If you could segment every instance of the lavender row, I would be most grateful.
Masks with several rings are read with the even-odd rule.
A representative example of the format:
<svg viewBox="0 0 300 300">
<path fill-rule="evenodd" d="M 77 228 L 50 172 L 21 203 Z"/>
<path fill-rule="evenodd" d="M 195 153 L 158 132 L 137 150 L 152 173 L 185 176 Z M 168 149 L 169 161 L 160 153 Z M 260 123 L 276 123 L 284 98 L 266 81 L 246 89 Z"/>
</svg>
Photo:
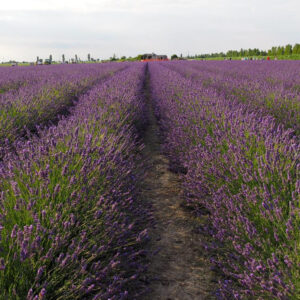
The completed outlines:
<svg viewBox="0 0 300 300">
<path fill-rule="evenodd" d="M 13 68 L 0 68 L 0 95 L 8 91 L 16 91 L 18 88 L 40 82 L 41 81 L 45 83 L 48 81 L 51 82 L 56 79 L 57 80 L 65 80 L 65 76 L 78 77 L 82 72 L 86 73 L 87 65 L 79 64 L 81 65 L 61 65 L 39 66 L 33 66 Z M 88 65 L 88 66 L 92 73 L 96 70 L 99 69 L 99 65 L 94 65 Z M 101 69 L 103 66 L 101 64 Z"/>
<path fill-rule="evenodd" d="M 264 115 L 273 115 L 279 123 L 285 124 L 286 127 L 293 128 L 298 134 L 300 131 L 300 81 L 299 70 L 300 66 L 298 62 L 242 62 L 182 62 L 165 64 L 170 68 L 177 71 L 194 82 L 206 88 L 212 88 L 217 91 L 220 96 L 229 100 L 233 100 L 250 105 L 254 108 L 260 109 Z"/>
<path fill-rule="evenodd" d="M 143 104 L 141 93 L 145 72 L 143 64 L 132 64 L 129 68 L 118 73 L 103 83 L 99 84 L 80 98 L 77 105 L 68 117 L 59 121 L 58 125 L 41 130 L 28 141 L 15 143 L 16 155 L 8 151 L 0 168 L 0 187 L 1 191 L 0 206 L 0 299 L 134 299 L 137 290 L 133 288 L 144 268 L 141 258 L 143 254 L 142 245 L 147 238 L 146 224 L 148 217 L 145 211 L 136 200 L 135 193 L 137 176 L 137 153 L 140 146 L 136 143 L 134 123 L 143 118 Z"/>
<path fill-rule="evenodd" d="M 36 125 L 41 125 L 56 119 L 58 115 L 65 113 L 68 107 L 71 106 L 79 95 L 98 81 L 112 75 L 115 72 L 125 67 L 126 65 L 110 64 L 108 65 L 88 65 L 52 66 L 46 71 L 42 72 L 37 69 L 37 73 L 29 72 L 31 80 L 28 80 L 27 84 L 16 90 L 12 90 L 5 93 L 0 97 L 0 146 L 3 147 L 26 133 L 25 126 L 28 131 L 35 130 Z"/>
<path fill-rule="evenodd" d="M 182 178 L 184 183 L 187 203 L 200 215 L 208 212 L 209 224 L 203 228 L 213 237 L 213 243 L 203 246 L 213 253 L 212 262 L 222 274 L 224 280 L 220 280 L 217 296 L 221 299 L 280 299 L 297 298 L 300 294 L 300 268 L 299 251 L 300 239 L 299 235 L 300 217 L 299 194 L 300 190 L 299 169 L 300 147 L 298 138 L 293 134 L 291 129 L 285 130 L 282 125 L 278 125 L 273 117 L 253 112 L 247 105 L 234 101 L 230 102 L 212 89 L 201 88 L 177 73 L 159 64 L 154 63 L 149 65 L 152 93 L 156 108 L 156 112 L 162 131 L 165 136 L 165 147 L 173 164 L 172 168 L 183 170 Z"/>
<path fill-rule="evenodd" d="M 38 81 L 40 77 L 44 77 L 46 72 L 48 72 L 47 68 L 25 67 L 21 67 L 19 68 L 0 68 L 0 95 L 10 90 L 18 89 L 20 87 L 29 83 L 33 81 Z"/>
</svg>

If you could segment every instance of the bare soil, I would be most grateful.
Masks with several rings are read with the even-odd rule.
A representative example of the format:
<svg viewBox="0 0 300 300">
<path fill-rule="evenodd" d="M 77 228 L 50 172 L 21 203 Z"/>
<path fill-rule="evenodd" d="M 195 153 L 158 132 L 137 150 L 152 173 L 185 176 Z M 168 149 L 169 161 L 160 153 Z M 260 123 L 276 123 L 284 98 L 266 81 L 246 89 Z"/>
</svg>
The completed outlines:
<svg viewBox="0 0 300 300">
<path fill-rule="evenodd" d="M 201 217 L 196 218 L 193 214 L 182 205 L 184 201 L 183 198 L 179 175 L 170 171 L 168 158 L 161 152 L 161 141 L 158 124 L 153 111 L 153 106 L 148 88 L 148 83 L 146 83 L 146 93 L 148 125 L 144 131 L 143 140 L 145 147 L 143 151 L 143 158 L 149 167 L 141 191 L 141 198 L 148 203 L 152 203 L 153 215 L 155 222 L 155 226 L 150 232 L 150 240 L 148 248 L 150 255 L 150 263 L 148 273 L 144 275 L 150 291 L 140 299 L 153 300 L 171 300 L 178 299 L 182 300 L 195 299 L 215 299 L 213 293 L 215 285 L 214 281 L 214 273 L 210 269 L 210 265 L 207 253 L 206 254 L 200 244 L 206 237 L 194 229 L 202 222 Z"/>
</svg>

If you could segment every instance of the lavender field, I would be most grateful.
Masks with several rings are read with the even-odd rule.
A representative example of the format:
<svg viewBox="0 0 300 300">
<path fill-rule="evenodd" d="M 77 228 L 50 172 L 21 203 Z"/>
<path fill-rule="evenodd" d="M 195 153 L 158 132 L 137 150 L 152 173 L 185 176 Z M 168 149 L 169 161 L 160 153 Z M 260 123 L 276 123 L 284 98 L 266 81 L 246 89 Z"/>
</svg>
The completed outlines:
<svg viewBox="0 0 300 300">
<path fill-rule="evenodd" d="M 167 62 L 60 65 L 34 67 L 0 68 L 0 299 L 273 299 L 300 299 L 300 177 L 300 63 L 296 61 L 165 61 Z"/>
</svg>

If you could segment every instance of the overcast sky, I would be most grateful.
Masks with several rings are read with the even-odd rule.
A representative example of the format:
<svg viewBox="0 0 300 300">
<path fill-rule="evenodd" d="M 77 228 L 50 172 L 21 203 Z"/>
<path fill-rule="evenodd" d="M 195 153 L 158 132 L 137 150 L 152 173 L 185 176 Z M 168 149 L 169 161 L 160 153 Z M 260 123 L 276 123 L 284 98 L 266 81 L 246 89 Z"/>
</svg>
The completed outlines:
<svg viewBox="0 0 300 300">
<path fill-rule="evenodd" d="M 51 53 L 54 59 L 61 59 L 61 54 L 65 54 L 67 59 L 72 57 L 76 54 L 82 59 L 86 59 L 88 53 L 95 58 L 108 58 L 114 54 L 118 55 L 135 56 L 140 53 L 154 52 L 158 54 L 195 54 L 224 51 L 231 49 L 254 48 L 267 49 L 274 45 L 293 44 L 300 41 L 300 0 L 294 0 L 119 0 L 0 0 L 0 61 L 12 59 L 21 60 L 35 60 L 36 56 L 47 58 Z"/>
</svg>

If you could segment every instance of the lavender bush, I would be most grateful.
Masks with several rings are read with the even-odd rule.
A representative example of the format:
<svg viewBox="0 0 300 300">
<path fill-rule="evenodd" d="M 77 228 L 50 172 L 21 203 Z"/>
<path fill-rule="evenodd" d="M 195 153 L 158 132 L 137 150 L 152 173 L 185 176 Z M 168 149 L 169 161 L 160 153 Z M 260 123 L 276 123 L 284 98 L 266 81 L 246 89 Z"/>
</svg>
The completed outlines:
<svg viewBox="0 0 300 300">
<path fill-rule="evenodd" d="M 26 78 L 25 84 L 19 88 L 8 91 L 0 96 L 0 153 L 2 148 L 8 145 L 13 141 L 26 133 L 25 127 L 28 131 L 35 130 L 36 125 L 41 125 L 56 119 L 59 114 L 64 114 L 68 107 L 72 105 L 79 95 L 100 80 L 110 76 L 117 71 L 127 67 L 126 65 L 111 64 L 103 65 L 65 65 L 49 66 L 49 69 L 45 68 L 41 71 L 38 67 L 34 70 L 30 69 Z M 19 73 L 23 74 L 23 68 L 15 69 L 16 81 L 20 79 L 21 75 Z"/>
<path fill-rule="evenodd" d="M 31 83 L 29 82 L 37 82 L 41 77 L 45 77 L 46 73 L 48 72 L 47 68 L 26 67 L 26 68 L 22 67 L 18 68 L 9 68 L 3 67 L 5 68 L 0 68 L 0 95 L 10 90 L 15 90 L 22 86 L 29 84 Z"/>
<path fill-rule="evenodd" d="M 260 109 L 260 114 L 274 116 L 278 124 L 283 124 L 288 128 L 293 128 L 296 133 L 300 134 L 300 81 L 299 70 L 300 66 L 299 62 L 282 61 L 278 62 L 250 61 L 246 62 L 232 61 L 226 61 L 224 62 L 188 62 L 164 63 L 164 65 L 188 78 L 192 79 L 195 84 L 207 88 L 216 90 L 218 94 L 222 97 L 232 101 L 236 101 L 250 105 L 254 108 Z"/>
<path fill-rule="evenodd" d="M 230 101 L 213 88 L 208 86 L 204 87 L 170 69 L 173 65 L 151 63 L 149 67 L 152 91 L 156 106 L 156 112 L 165 139 L 165 147 L 173 163 L 183 167 L 186 174 L 182 174 L 188 204 L 200 214 L 209 212 L 210 225 L 205 229 L 212 235 L 214 242 L 204 246 L 216 255 L 212 256 L 213 262 L 223 274 L 224 280 L 220 281 L 220 288 L 216 296 L 222 299 L 280 299 L 297 298 L 300 294 L 300 285 L 299 234 L 300 218 L 299 193 L 300 189 L 299 170 L 299 138 L 292 129 L 287 129 L 271 116 L 258 110 L 250 103 L 242 103 L 234 98 Z"/>
<path fill-rule="evenodd" d="M 147 119 L 143 100 L 146 66 L 140 63 L 117 64 L 34 67 L 0 70 L 0 143 L 1 149 L 0 178 L 0 299 L 136 299 L 144 291 L 140 279 L 145 270 L 144 245 L 148 238 L 147 229 L 152 218 L 145 203 L 140 203 L 136 194 L 143 172 L 139 154 L 142 147 L 140 140 Z M 164 150 L 169 155 L 172 169 L 181 174 L 187 204 L 199 215 L 207 214 L 208 223 L 201 227 L 211 236 L 211 243 L 202 245 L 212 254 L 211 261 L 221 276 L 216 296 L 221 299 L 297 299 L 300 294 L 300 261 L 299 148 L 299 63 L 292 62 L 165 62 L 149 64 L 151 91 L 156 114 L 164 141 Z M 69 114 L 59 117 L 68 108 Z M 76 97 L 76 106 L 71 105 Z"/>
<path fill-rule="evenodd" d="M 80 98 L 77 105 L 68 117 L 60 120 L 58 125 L 40 131 L 25 142 L 17 140 L 14 145 L 16 153 L 7 152 L 0 167 L 0 187 L 1 191 L 0 206 L 0 299 L 133 299 L 136 295 L 136 289 L 132 289 L 132 282 L 136 282 L 144 268 L 139 258 L 143 255 L 142 244 L 147 238 L 146 222 L 147 214 L 136 200 L 135 193 L 137 160 L 136 153 L 140 146 L 136 143 L 134 123 L 142 118 L 143 104 L 141 93 L 145 66 L 141 64 L 133 64 L 128 68 L 116 74 L 112 78 L 98 84 L 91 90 Z"/>
</svg>

